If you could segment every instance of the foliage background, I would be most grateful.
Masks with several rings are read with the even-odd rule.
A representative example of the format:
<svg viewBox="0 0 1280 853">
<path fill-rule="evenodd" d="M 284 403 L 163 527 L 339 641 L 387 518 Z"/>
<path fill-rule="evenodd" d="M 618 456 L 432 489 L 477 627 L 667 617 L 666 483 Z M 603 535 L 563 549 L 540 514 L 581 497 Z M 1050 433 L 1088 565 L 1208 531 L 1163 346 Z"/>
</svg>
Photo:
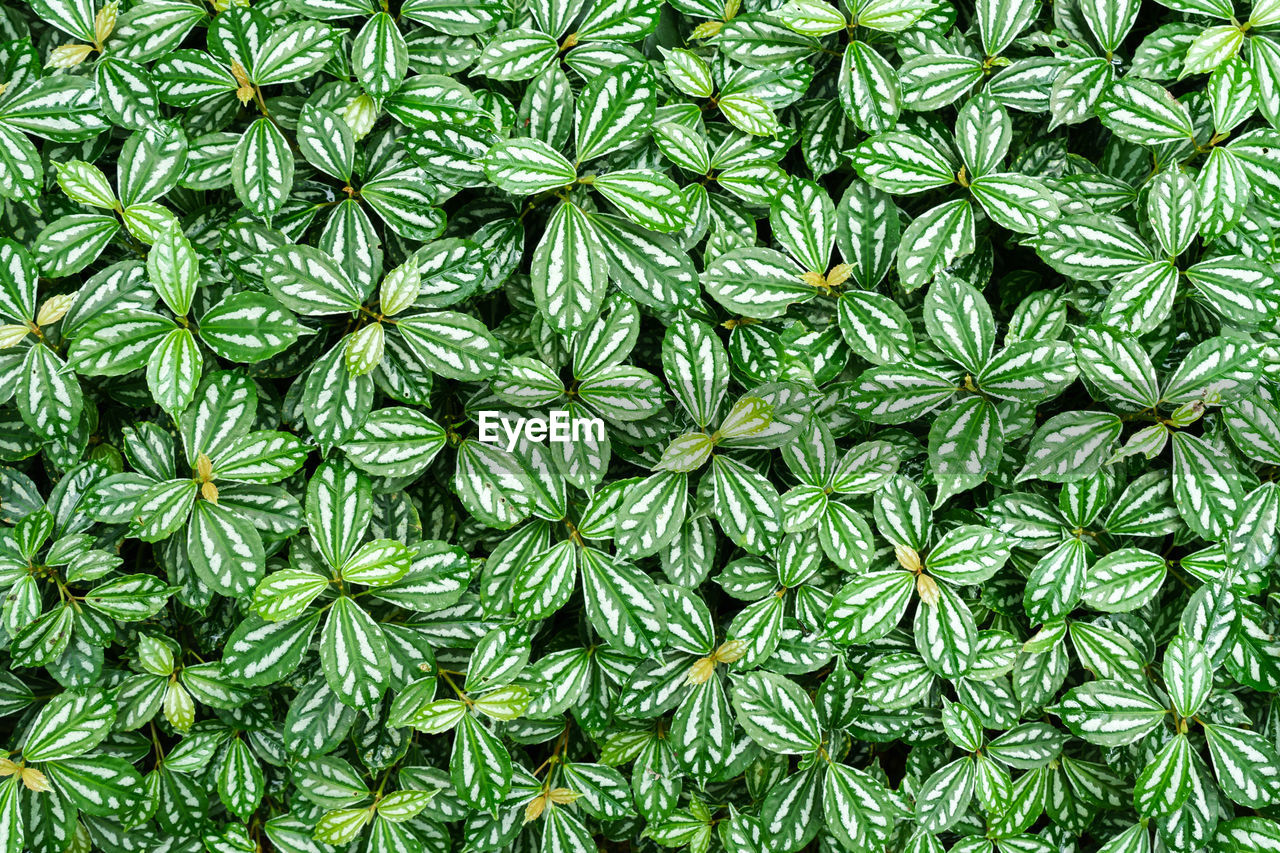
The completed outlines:
<svg viewBox="0 0 1280 853">
<path fill-rule="evenodd" d="M 455 0 L 259 2 L 37 0 L 0 7 L 0 459 L 0 846 L 9 851 L 633 850 L 1274 851 L 1280 848 L 1280 670 L 1275 573 L 1280 422 L 1275 395 L 1280 138 L 1280 3 L 1185 0 L 750 2 L 703 0 Z M 476 441 L 478 411 L 527 416 L 557 409 L 607 422 L 606 441 L 501 447 Z"/>
</svg>

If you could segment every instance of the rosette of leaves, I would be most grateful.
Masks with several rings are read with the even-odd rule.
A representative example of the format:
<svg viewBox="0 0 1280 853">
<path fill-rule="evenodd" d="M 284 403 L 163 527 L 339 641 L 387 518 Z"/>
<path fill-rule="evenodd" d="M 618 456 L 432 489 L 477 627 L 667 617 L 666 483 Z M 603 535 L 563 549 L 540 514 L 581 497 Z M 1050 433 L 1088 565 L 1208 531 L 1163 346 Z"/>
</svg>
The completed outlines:
<svg viewBox="0 0 1280 853">
<path fill-rule="evenodd" d="M 844 0 L 271 0 L 267 2 L 35 0 L 0 8 L 0 852 L 361 851 L 854 851 L 1267 853 L 1280 847 L 1280 615 L 1277 605 L 1280 281 L 1280 5 L 1272 0 Z M 604 428 L 566 443 L 532 440 L 519 420 L 564 417 Z"/>
</svg>

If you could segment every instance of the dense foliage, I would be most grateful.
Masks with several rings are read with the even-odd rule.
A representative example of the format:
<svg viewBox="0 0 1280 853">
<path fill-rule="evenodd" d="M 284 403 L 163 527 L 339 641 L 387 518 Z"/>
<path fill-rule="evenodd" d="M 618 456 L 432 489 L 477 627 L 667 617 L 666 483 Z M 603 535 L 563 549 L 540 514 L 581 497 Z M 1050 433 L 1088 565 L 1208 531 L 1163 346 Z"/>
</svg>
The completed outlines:
<svg viewBox="0 0 1280 853">
<path fill-rule="evenodd" d="M 1276 569 L 1280 457 L 1280 0 L 1233 7 L 1232 0 L 859 0 L 527 0 L 265 0 L 34 1 L 0 9 L 0 592 L 0 851 L 410 851 L 944 851 L 1280 851 L 1280 600 Z M 507 428 L 553 411 L 606 429 L 558 443 Z M 481 440 L 482 412 L 508 418 L 496 441 Z"/>
</svg>

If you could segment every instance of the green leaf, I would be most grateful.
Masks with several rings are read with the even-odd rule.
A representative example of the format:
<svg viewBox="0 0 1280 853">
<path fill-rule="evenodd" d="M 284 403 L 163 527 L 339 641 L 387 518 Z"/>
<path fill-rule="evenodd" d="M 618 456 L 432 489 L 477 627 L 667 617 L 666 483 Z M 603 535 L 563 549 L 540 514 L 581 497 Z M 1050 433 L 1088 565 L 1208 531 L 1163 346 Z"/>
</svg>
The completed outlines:
<svg viewBox="0 0 1280 853">
<path fill-rule="evenodd" d="M 257 809 L 264 791 L 264 777 L 257 759 L 243 740 L 237 737 L 230 741 L 218 773 L 218 795 L 228 809 L 244 820 Z"/>
<path fill-rule="evenodd" d="M 837 79 L 841 104 L 846 117 L 866 133 L 882 133 L 891 129 L 898 116 L 901 105 L 901 93 L 898 77 L 892 66 L 872 47 L 861 41 L 850 41 L 844 53 L 839 75 Z M 839 12 L 826 4 L 803 0 L 806 6 L 818 7 L 837 18 L 844 18 Z"/>
<path fill-rule="evenodd" d="M 556 208 L 534 253 L 531 269 L 534 298 L 543 317 L 561 334 L 585 328 L 599 311 L 605 295 L 609 269 L 592 222 L 578 206 L 563 201 Z"/>
<path fill-rule="evenodd" d="M 1170 739 L 1143 771 L 1138 776 L 1134 791 L 1134 805 L 1140 814 L 1158 817 L 1172 813 L 1182 806 L 1191 792 L 1192 759 L 1188 738 L 1181 734 Z"/>
<path fill-rule="evenodd" d="M 1224 337 L 1216 337 L 1203 341 L 1192 348 L 1172 375 L 1166 380 L 1162 400 L 1173 405 L 1203 401 L 1218 403 L 1248 393 L 1258 380 L 1256 361 L 1259 354 L 1257 348 L 1248 342 Z"/>
<path fill-rule="evenodd" d="M 284 307 L 303 315 L 321 315 L 345 313 L 357 310 L 365 296 L 358 287 L 351 282 L 342 268 L 323 252 L 310 246 L 288 246 L 271 253 L 263 260 L 263 282 Z"/>
<path fill-rule="evenodd" d="M 1085 411 L 1064 412 L 1050 419 L 1036 431 L 1027 453 L 1027 463 L 1018 475 L 1018 481 L 1035 478 L 1053 482 L 1074 482 L 1093 475 L 1106 460 L 1112 446 L 1121 433 L 1122 425 L 1120 418 L 1110 413 Z"/>
<path fill-rule="evenodd" d="M 338 845 L 349 844 L 354 841 L 364 827 L 374 816 L 374 812 L 366 807 L 357 809 L 348 809 L 332 810 L 325 813 L 316 824 L 313 836 L 316 840 L 329 844 Z"/>
<path fill-rule="evenodd" d="M 557 53 L 558 46 L 554 37 L 534 30 L 518 28 L 505 31 L 489 41 L 480 55 L 475 71 L 484 76 L 497 80 L 526 80 L 537 76 L 553 62 Z"/>
<path fill-rule="evenodd" d="M 1245 35 L 1237 25 L 1222 25 L 1207 28 L 1195 39 L 1187 50 L 1181 76 L 1211 72 L 1236 56 L 1243 44 Z"/>
<path fill-rule="evenodd" d="M 390 676 L 389 654 L 386 639 L 381 628 L 362 608 L 346 596 L 337 599 L 331 609 L 320 641 L 320 656 L 326 681 L 341 701 L 349 706 L 367 711 L 377 705 L 388 685 Z"/>
<path fill-rule="evenodd" d="M 34 251 L 44 275 L 50 278 L 59 278 L 79 272 L 98 258 L 120 229 L 120 225 L 115 218 L 96 214 L 74 214 L 57 219 L 36 236 Z"/>
<path fill-rule="evenodd" d="M 117 203 L 113 189 L 103 173 L 95 166 L 80 160 L 73 160 L 59 165 L 57 176 L 58 184 L 69 198 L 80 203 L 109 210 L 114 209 Z"/>
<path fill-rule="evenodd" d="M 0 119 L 11 128 L 57 142 L 68 143 L 83 141 L 95 137 L 108 126 L 101 113 L 95 83 L 84 76 L 49 75 L 24 86 L 20 91 L 4 100 L 0 107 Z"/>
<path fill-rule="evenodd" d="M 259 362 L 279 354 L 293 345 L 304 330 L 291 313 L 263 294 L 241 292 L 227 297 L 203 315 L 199 324 L 200 339 L 222 357 L 236 362 L 249 363 Z"/>
<path fill-rule="evenodd" d="M 914 586 L 914 579 L 909 573 L 898 571 L 882 571 L 868 573 L 852 581 L 838 591 L 826 615 L 828 631 L 837 642 L 848 644 L 866 643 L 884 636 L 900 622 L 906 611 Z"/>
<path fill-rule="evenodd" d="M 958 584 L 975 584 L 989 579 L 1009 558 L 1009 543 L 1006 537 L 994 530 L 978 525 L 962 525 L 946 533 L 933 547 L 925 561 L 925 565 L 930 574 L 942 580 Z"/>
<path fill-rule="evenodd" d="M 446 438 L 444 430 L 428 417 L 411 409 L 395 407 L 375 411 L 342 447 L 350 462 L 360 469 L 376 476 L 402 477 L 415 475 L 423 471 L 445 446 Z"/>
<path fill-rule="evenodd" d="M 43 19 L 59 29 L 75 38 L 86 41 L 92 41 L 94 36 L 94 28 L 93 24 L 94 10 L 92 5 L 82 0 L 34 0 L 33 9 Z"/>
<path fill-rule="evenodd" d="M 492 0 L 478 3 L 462 3 L 457 0 L 409 0 L 402 8 L 401 14 L 411 19 L 428 25 L 434 29 L 453 35 L 466 35 L 483 32 L 491 28 L 506 11 L 506 7 Z"/>
<path fill-rule="evenodd" d="M 227 676 L 245 684 L 263 686 L 274 683 L 295 671 L 308 647 L 322 614 L 316 613 L 305 619 L 276 623 L 250 619 L 240 624 L 230 636 L 224 648 L 223 663 Z"/>
<path fill-rule="evenodd" d="M 1115 82 L 1097 104 L 1097 114 L 1101 121 L 1118 136 L 1131 142 L 1148 145 L 1194 138 L 1191 120 L 1186 108 L 1163 87 L 1151 81 L 1127 78 Z"/>
<path fill-rule="evenodd" d="M 1082 595 L 1083 601 L 1095 609 L 1107 612 L 1127 612 L 1135 610 L 1150 601 L 1158 592 L 1166 574 L 1166 561 L 1157 555 L 1135 548 L 1121 548 L 1106 554 L 1090 569 Z"/>
<path fill-rule="evenodd" d="M 854 353 L 875 364 L 892 364 L 908 360 L 917 348 L 913 330 L 905 312 L 889 298 L 870 292 L 852 292 L 844 294 L 837 304 L 840 328 L 845 342 Z"/>
<path fill-rule="evenodd" d="M 0 310 L 10 321 L 23 322 L 34 320 L 37 312 L 36 302 L 38 271 L 35 261 L 26 248 L 8 239 L 0 241 L 0 265 L 9 273 L 0 284 Z"/>
<path fill-rule="evenodd" d="M 997 223 L 1010 230 L 1023 233 L 1037 233 L 1059 216 L 1059 208 L 1045 184 L 1032 178 L 1014 174 L 988 174 L 975 179 L 970 185 L 969 190 L 981 204 L 985 212 Z"/>
<path fill-rule="evenodd" d="M 39 713 L 32 724 L 22 748 L 24 760 L 35 762 L 55 761 L 75 758 L 90 751 L 108 735 L 116 716 L 116 706 L 107 694 L 98 688 L 91 688 L 82 692 L 60 692 Z"/>
<path fill-rule="evenodd" d="M 785 677 L 768 672 L 754 672 L 746 675 L 735 684 L 732 696 L 736 718 L 754 741 L 771 752 L 787 754 L 802 754 L 816 750 L 821 744 L 819 720 L 811 700 L 795 683 Z"/>
<path fill-rule="evenodd" d="M 124 807 L 129 807 L 145 798 L 144 783 L 137 770 L 125 760 L 106 756 L 88 756 L 48 762 L 43 768 L 57 790 L 84 812 L 97 816 L 110 817 Z"/>
<path fill-rule="evenodd" d="M 851 278 L 863 288 L 872 288 L 884 277 L 893 263 L 900 237 L 899 214 L 889 195 L 861 182 L 855 181 L 850 184 L 836 209 L 837 245 L 844 260 L 851 265 Z"/>
<path fill-rule="evenodd" d="M 672 542 L 684 521 L 688 502 L 688 479 L 686 475 L 669 472 L 659 472 L 643 480 L 627 491 L 618 510 L 614 528 L 615 543 L 621 555 L 633 559 L 654 554 Z"/>
<path fill-rule="evenodd" d="M 298 145 L 306 160 L 331 176 L 349 181 L 355 153 L 355 141 L 352 131 L 345 121 L 331 111 L 308 103 L 300 113 L 298 127 Z"/>
<path fill-rule="evenodd" d="M 909 58 L 899 70 L 904 107 L 918 111 L 933 110 L 953 103 L 981 79 L 983 71 L 981 62 L 971 57 L 953 53 L 929 54 Z"/>
<path fill-rule="evenodd" d="M 852 401 L 862 416 L 874 422 L 894 424 L 906 422 L 922 416 L 938 407 L 953 396 L 959 388 L 956 382 L 934 371 L 905 363 L 867 370 L 857 380 Z"/>
<path fill-rule="evenodd" d="M 688 213 L 679 187 L 669 179 L 659 173 L 647 170 L 636 169 L 616 171 L 596 177 L 591 184 L 592 188 L 609 200 L 631 221 L 648 230 L 666 233 L 680 230 L 688 224 Z"/>
<path fill-rule="evenodd" d="M 574 166 L 557 151 L 546 143 L 536 139 L 516 138 L 500 142 L 488 151 L 484 159 L 484 170 L 488 179 L 504 190 L 518 194 L 532 194 L 573 183 L 577 177 Z"/>
<path fill-rule="evenodd" d="M 199 488 L 193 480 L 171 480 L 154 485 L 139 496 L 132 515 L 138 526 L 138 537 L 144 541 L 158 541 L 167 537 L 185 525 Z"/>
<path fill-rule="evenodd" d="M 917 648 L 929 668 L 941 676 L 953 679 L 966 675 L 970 669 L 976 649 L 977 629 L 970 609 L 958 595 L 945 585 L 936 585 L 936 595 L 931 592 L 927 584 L 921 587 L 920 605 L 917 609 L 913 626 Z"/>
<path fill-rule="evenodd" d="M 167 604 L 172 588 L 153 575 L 145 574 L 133 574 L 113 579 L 94 588 L 84 596 L 84 604 L 119 621 L 140 621 L 151 618 Z"/>
<path fill-rule="evenodd" d="M 699 296 L 697 274 L 688 255 L 670 238 L 650 232 L 621 217 L 595 214 L 588 216 L 610 268 L 610 274 L 620 290 L 635 300 L 651 307 L 689 309 Z"/>
<path fill-rule="evenodd" d="M 366 543 L 339 567 L 339 573 L 345 581 L 372 586 L 378 586 L 393 583 L 405 575 L 411 568 L 412 551 L 401 543 L 388 539 L 380 539 Z"/>
<path fill-rule="evenodd" d="M 477 379 L 492 375 L 500 364 L 501 351 L 498 343 L 482 322 L 468 315 L 454 312 L 440 311 L 400 316 L 397 321 L 397 329 L 412 349 L 435 374 L 456 379 Z"/>
<path fill-rule="evenodd" d="M 973 208 L 967 199 L 957 199 L 934 207 L 915 219 L 903 232 L 898 257 L 898 275 L 909 289 L 918 288 L 952 265 L 957 259 L 972 253 L 975 247 Z"/>
<path fill-rule="evenodd" d="M 705 428 L 714 420 L 723 400 L 729 384 L 729 362 L 725 349 L 708 325 L 681 314 L 667 329 L 663 340 L 662 361 L 668 384 L 678 400 L 699 427 Z"/>
<path fill-rule="evenodd" d="M 694 686 L 674 714 L 669 737 L 676 759 L 686 772 L 698 778 L 708 778 L 717 772 L 730 757 L 732 746 L 733 717 L 720 679 L 715 677 Z"/>
<path fill-rule="evenodd" d="M 970 489 L 982 482 L 1000 460 L 1004 444 L 1003 431 L 998 414 L 994 406 L 981 397 L 973 396 L 965 399 L 947 409 L 932 424 L 929 434 L 929 462 L 939 489 L 933 505 L 938 506 L 954 494 Z"/>
<path fill-rule="evenodd" d="M 656 78 L 649 66 L 642 64 L 623 63 L 590 81 L 577 100 L 575 148 L 578 163 L 633 145 L 648 135 L 655 114 Z"/>
<path fill-rule="evenodd" d="M 1144 264 L 1117 279 L 1107 299 L 1101 319 L 1118 330 L 1137 335 L 1145 334 L 1160 325 L 1171 312 L 1178 285 L 1179 271 L 1175 264 L 1165 261 Z"/>
<path fill-rule="evenodd" d="M 1177 431 L 1173 436 L 1173 494 L 1179 512 L 1186 523 L 1197 534 L 1211 541 L 1219 540 L 1226 534 L 1240 504 L 1242 491 L 1236 471 L 1230 466 L 1223 466 L 1213 447 L 1200 438 Z"/>
<path fill-rule="evenodd" d="M 1152 253 L 1141 237 L 1122 221 L 1114 217 L 1103 215 L 1086 217 L 1066 216 L 1056 220 L 1034 237 L 1031 242 L 1044 261 L 1062 274 L 1083 280 L 1096 281 L 1134 272 L 1154 260 Z"/>
<path fill-rule="evenodd" d="M 978 384 L 986 394 L 1010 401 L 1035 404 L 1056 397 L 1076 380 L 1078 373 L 1075 358 L 1070 345 L 1059 341 L 1026 340 L 1014 342 L 998 352 L 986 365 L 977 377 Z"/>
<path fill-rule="evenodd" d="M 141 65 L 116 57 L 106 57 L 96 65 L 95 74 L 98 91 L 98 101 L 104 113 L 116 125 L 137 130 L 143 130 L 153 125 L 160 117 L 158 97 L 151 73 Z"/>
<path fill-rule="evenodd" d="M 763 319 L 781 316 L 790 304 L 810 300 L 817 292 L 803 280 L 803 271 L 791 260 L 777 251 L 764 248 L 735 249 L 718 256 L 703 273 L 703 285 L 714 299 L 729 310 L 745 316 Z"/>
<path fill-rule="evenodd" d="M 1088 683 L 1069 690 L 1061 702 L 1061 717 L 1073 733 L 1091 743 L 1103 746 L 1119 746 L 1135 742 L 1161 723 L 1168 711 L 1146 693 L 1124 682 L 1103 680 Z"/>
<path fill-rule="evenodd" d="M 1242 256 L 1227 256 L 1197 263 L 1186 270 L 1185 274 L 1196 290 L 1213 309 L 1229 321 L 1245 325 L 1259 324 L 1280 312 L 1280 304 L 1277 300 L 1280 283 L 1271 269 L 1265 265 Z"/>
<path fill-rule="evenodd" d="M 324 64 L 338 44 L 338 33 L 331 28 L 314 22 L 299 22 L 279 28 L 268 37 L 261 47 L 254 68 L 254 81 L 260 86 L 294 82 L 310 75 Z"/>
<path fill-rule="evenodd" d="M 995 338 L 995 329 L 991 311 L 981 293 L 971 285 L 953 276 L 942 276 L 934 283 L 926 297 L 924 313 L 925 321 L 931 339 L 940 350 L 971 373 L 978 374 L 990 358 Z"/>
<path fill-rule="evenodd" d="M 1280 465 L 1280 412 L 1270 403 L 1257 396 L 1248 396 L 1234 402 L 1223 409 L 1225 422 L 1234 443 L 1248 458 Z"/>
<path fill-rule="evenodd" d="M 1195 640 L 1186 636 L 1178 636 L 1171 641 L 1166 649 L 1163 667 L 1163 673 L 1172 703 L 1180 715 L 1187 718 L 1194 717 L 1208 697 L 1213 687 L 1212 664 L 1203 646 Z"/>
<path fill-rule="evenodd" d="M 262 219 L 270 221 L 288 198 L 293 186 L 295 162 L 287 140 L 273 122 L 266 118 L 260 118 L 250 125 L 237 143 L 232 160 L 232 181 L 236 194 L 247 209 Z"/>
<path fill-rule="evenodd" d="M 1028 24 L 1035 15 L 1037 10 L 1035 3 L 1028 0 L 982 0 L 977 5 L 977 15 L 983 48 L 987 56 L 998 56 Z"/>
<path fill-rule="evenodd" d="M 197 390 L 203 365 L 199 350 L 189 329 L 173 329 L 161 339 L 152 351 L 147 364 L 147 385 L 155 402 L 172 415 L 178 415 L 189 406 Z"/>
<path fill-rule="evenodd" d="M 1203 725 L 1218 782 L 1224 793 L 1233 801 L 1243 806 L 1257 808 L 1275 803 L 1280 797 L 1280 756 L 1273 745 L 1256 733 L 1230 725 Z"/>
<path fill-rule="evenodd" d="M 0 186 L 0 195 L 30 204 L 38 200 L 40 188 L 43 184 L 43 169 L 39 153 L 35 147 L 25 135 L 0 124 L 0 176 L 4 179 Z"/>
<path fill-rule="evenodd" d="M 249 433 L 230 442 L 220 454 L 214 466 L 214 476 L 221 481 L 264 484 L 277 482 L 284 479 L 299 469 L 307 459 L 309 447 L 288 433 L 264 430 Z"/>
<path fill-rule="evenodd" d="M 863 843 L 868 834 L 878 836 L 891 826 L 891 809 L 888 803 L 888 797 L 879 783 L 871 774 L 843 764 L 832 763 L 828 766 L 823 783 L 823 808 L 827 823 L 834 835 L 852 849 Z"/>
<path fill-rule="evenodd" d="M 718 455 L 713 457 L 711 468 L 715 512 L 721 527 L 730 540 L 751 553 L 761 553 L 775 545 L 781 533 L 782 510 L 776 490 L 764 477 L 750 468 L 727 457 Z"/>
<path fill-rule="evenodd" d="M 513 768 L 509 754 L 495 736 L 491 733 L 472 714 L 465 714 L 458 728 L 450 761 L 450 776 L 458 796 L 482 809 L 493 810 L 499 805 L 511 784 Z"/>
<path fill-rule="evenodd" d="M 1184 251 L 1196 235 L 1196 225 L 1200 218 L 1199 201 L 1195 185 L 1184 173 L 1170 171 L 1163 172 L 1155 177 L 1148 188 L 1147 203 L 1147 214 L 1162 247 L 1170 257 L 1175 257 Z"/>
<path fill-rule="evenodd" d="M 665 632 L 666 612 L 657 588 L 648 576 L 626 563 L 613 559 L 601 552 L 588 548 L 581 552 L 583 594 L 589 620 L 599 634 L 618 649 L 634 649 L 643 654 L 653 654 L 659 647 Z"/>
<path fill-rule="evenodd" d="M 492 528 L 507 529 L 522 520 L 530 511 L 532 486 L 526 471 L 512 455 L 501 449 L 476 441 L 466 441 L 459 447 L 454 487 L 460 499 L 470 512 Z"/>
<path fill-rule="evenodd" d="M 885 32 L 902 32 L 934 7 L 932 0 L 871 0 L 858 8 L 857 23 L 868 28 Z"/>
<path fill-rule="evenodd" d="M 357 374 L 347 368 L 347 346 L 341 345 L 330 350 L 308 373 L 304 383 L 301 403 L 308 427 L 319 443 L 326 445 L 342 442 L 351 436 L 368 414 L 372 405 L 373 383 L 369 375 Z"/>
<path fill-rule="evenodd" d="M 255 590 L 253 604 L 254 610 L 265 620 L 271 622 L 288 621 L 301 615 L 315 598 L 329 586 L 329 579 L 309 571 L 289 568 L 274 572 L 262 579 Z"/>
<path fill-rule="evenodd" d="M 925 781 L 916 803 L 917 818 L 923 828 L 935 832 L 941 832 L 956 822 L 972 798 L 974 769 L 973 758 L 965 756 L 940 768 Z"/>
<path fill-rule="evenodd" d="M 1113 51 L 1119 46 L 1133 26 L 1139 11 L 1139 4 L 1126 0 L 1107 0 L 1107 2 L 1089 4 L 1082 8 L 1089 27 L 1106 51 Z"/>
<path fill-rule="evenodd" d="M 783 130 L 769 105 L 762 99 L 751 95 L 740 93 L 723 94 L 718 101 L 717 105 L 728 122 L 742 132 L 756 136 L 775 136 Z"/>
<path fill-rule="evenodd" d="M 29 348 L 21 363 L 15 398 L 21 418 L 33 432 L 45 439 L 51 439 L 68 435 L 78 422 L 84 405 L 82 391 L 74 376 L 65 364 L 42 342 Z"/>
<path fill-rule="evenodd" d="M 396 90 L 404 78 L 409 66 L 409 54 L 408 47 L 395 22 L 387 12 L 381 12 L 369 19 L 356 37 L 352 49 L 352 59 L 356 75 L 368 93 L 379 98 L 387 96 Z"/>
<path fill-rule="evenodd" d="M 848 22 L 842 13 L 820 0 L 791 0 L 776 13 L 776 17 L 794 31 L 805 35 L 820 36 L 844 29 Z"/>
<path fill-rule="evenodd" d="M 306 499 L 306 521 L 316 546 L 328 565 L 335 568 L 343 565 L 355 550 L 369 524 L 372 514 L 372 491 L 368 479 L 349 465 L 335 459 L 321 465 L 308 483 Z"/>
<path fill-rule="evenodd" d="M 187 532 L 187 552 L 197 576 L 210 588 L 224 595 L 239 597 L 253 590 L 265 571 L 265 554 L 261 538 L 257 530 L 245 517 L 234 511 L 207 500 L 196 500 Z"/>
<path fill-rule="evenodd" d="M 865 181 L 878 189 L 897 194 L 914 194 L 951 184 L 955 179 L 955 173 L 947 156 L 926 140 L 908 133 L 890 132 L 877 135 L 863 142 L 855 151 L 852 161 Z"/>
<path fill-rule="evenodd" d="M 1154 408 L 1160 401 L 1159 386 L 1151 360 L 1136 338 L 1107 327 L 1089 327 L 1073 340 L 1077 363 L 1083 376 L 1106 395 L 1142 408 Z"/>
</svg>

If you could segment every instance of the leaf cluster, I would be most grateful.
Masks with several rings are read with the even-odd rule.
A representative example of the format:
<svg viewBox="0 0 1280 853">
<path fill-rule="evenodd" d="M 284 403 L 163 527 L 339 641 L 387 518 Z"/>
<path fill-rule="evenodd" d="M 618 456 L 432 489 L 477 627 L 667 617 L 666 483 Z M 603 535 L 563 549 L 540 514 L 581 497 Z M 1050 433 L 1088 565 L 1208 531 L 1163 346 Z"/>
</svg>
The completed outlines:
<svg viewBox="0 0 1280 853">
<path fill-rule="evenodd" d="M 27 0 L 0 13 L 0 853 L 602 851 L 991 853 L 1280 851 L 1280 485 L 1280 3 L 1275 0 L 838 0 Z M 482 413 L 512 423 L 559 414 L 604 425 L 571 441 L 483 440 Z"/>
</svg>

